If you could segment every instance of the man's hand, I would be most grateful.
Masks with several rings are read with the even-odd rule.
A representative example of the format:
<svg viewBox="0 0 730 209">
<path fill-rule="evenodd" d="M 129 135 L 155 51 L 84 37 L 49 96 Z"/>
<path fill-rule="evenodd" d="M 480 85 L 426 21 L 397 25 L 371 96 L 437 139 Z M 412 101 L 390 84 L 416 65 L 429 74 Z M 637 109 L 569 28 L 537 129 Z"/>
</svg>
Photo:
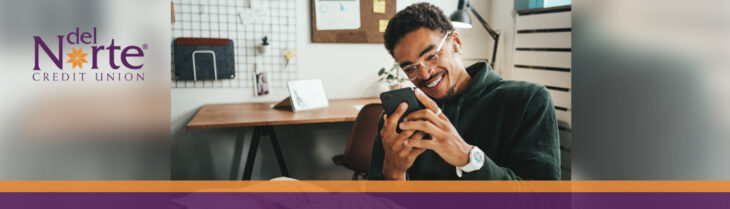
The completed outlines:
<svg viewBox="0 0 730 209">
<path fill-rule="evenodd" d="M 409 131 L 415 131 L 428 133 L 432 137 L 431 140 L 414 140 L 408 139 L 404 141 L 406 147 L 430 149 L 434 151 L 449 164 L 459 167 L 465 166 L 470 161 L 468 156 L 471 149 L 471 145 L 467 144 L 461 137 L 455 128 L 448 119 L 441 111 L 437 104 L 427 96 L 420 90 L 420 89 L 416 89 L 415 95 L 426 108 L 418 111 L 413 112 L 407 115 L 405 120 L 399 126 L 404 132 Z"/>
<path fill-rule="evenodd" d="M 407 108 L 407 103 L 401 103 L 391 116 L 385 115 L 383 116 L 384 124 L 380 132 L 385 154 L 383 169 L 383 175 L 385 179 L 394 180 L 406 180 L 406 171 L 410 168 L 417 157 L 419 155 L 425 151 L 425 149 L 406 146 L 403 142 L 406 140 L 420 141 L 425 134 L 414 130 L 404 130 L 399 133 L 396 132 L 399 118 L 404 114 Z"/>
</svg>

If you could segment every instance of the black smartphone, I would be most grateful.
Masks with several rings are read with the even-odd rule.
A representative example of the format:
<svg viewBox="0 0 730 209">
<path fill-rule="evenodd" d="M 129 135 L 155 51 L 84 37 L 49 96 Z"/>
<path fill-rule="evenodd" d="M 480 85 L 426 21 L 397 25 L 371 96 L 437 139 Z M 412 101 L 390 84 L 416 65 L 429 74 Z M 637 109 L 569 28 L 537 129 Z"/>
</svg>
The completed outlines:
<svg viewBox="0 0 730 209">
<path fill-rule="evenodd" d="M 402 102 L 405 102 L 408 106 L 408 107 L 404 114 L 399 118 L 398 123 L 402 122 L 405 116 L 412 112 L 423 109 L 426 107 L 419 101 L 415 95 L 413 88 L 402 88 L 381 93 L 380 98 L 384 108 L 385 113 L 389 116 L 391 116 Z M 401 128 L 396 128 L 397 133 L 401 132 Z"/>
</svg>

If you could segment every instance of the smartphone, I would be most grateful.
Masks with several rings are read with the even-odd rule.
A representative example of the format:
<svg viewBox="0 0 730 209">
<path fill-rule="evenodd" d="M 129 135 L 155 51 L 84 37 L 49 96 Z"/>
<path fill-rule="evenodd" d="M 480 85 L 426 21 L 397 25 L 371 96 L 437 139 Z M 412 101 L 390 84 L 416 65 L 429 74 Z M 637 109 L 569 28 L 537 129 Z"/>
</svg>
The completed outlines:
<svg viewBox="0 0 730 209">
<path fill-rule="evenodd" d="M 384 108 L 385 113 L 389 116 L 391 116 L 402 102 L 405 102 L 408 106 L 408 107 L 404 114 L 399 118 L 398 123 L 402 122 L 406 115 L 410 113 L 418 110 L 425 109 L 425 106 L 419 101 L 415 95 L 413 88 L 402 88 L 381 93 L 380 98 Z M 401 128 L 396 128 L 397 133 L 401 133 Z"/>
</svg>

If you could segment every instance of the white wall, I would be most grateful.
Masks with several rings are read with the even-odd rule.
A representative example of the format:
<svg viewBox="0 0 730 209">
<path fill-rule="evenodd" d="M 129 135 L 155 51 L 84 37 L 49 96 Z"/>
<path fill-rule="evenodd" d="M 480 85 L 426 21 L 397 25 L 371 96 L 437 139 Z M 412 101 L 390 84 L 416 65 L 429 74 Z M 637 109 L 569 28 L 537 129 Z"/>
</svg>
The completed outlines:
<svg viewBox="0 0 730 209">
<path fill-rule="evenodd" d="M 513 68 L 513 50 L 515 31 L 514 33 L 516 13 L 514 10 L 514 1 L 496 0 L 498 1 L 489 1 L 488 6 L 490 9 L 488 15 L 483 15 L 492 27 L 501 31 L 501 35 L 497 54 L 495 70 L 506 79 L 511 79 L 511 72 Z M 490 49 L 494 45 L 489 45 Z M 490 56 L 491 52 L 489 52 Z"/>
<path fill-rule="evenodd" d="M 209 103 L 251 102 L 266 101 L 278 101 L 288 96 L 285 88 L 273 88 L 270 95 L 259 97 L 253 96 L 253 88 L 230 88 L 216 89 L 194 88 L 172 88 L 171 93 L 171 129 L 173 138 L 172 175 L 174 179 L 228 179 L 234 140 L 239 131 L 245 135 L 247 146 L 251 133 L 251 128 L 187 131 L 185 125 L 202 105 Z M 297 1 L 297 23 L 299 79 L 317 78 L 323 81 L 326 93 L 329 98 L 345 98 L 376 97 L 382 87 L 377 82 L 377 72 L 380 68 L 390 66 L 394 62 L 382 44 L 333 44 L 311 43 L 310 20 L 310 0 Z M 283 147 L 293 178 L 349 178 L 347 170 L 334 166 L 329 158 L 344 151 L 351 123 L 338 124 L 302 125 L 275 127 Z M 491 40 L 483 29 L 476 25 L 473 29 L 459 30 L 464 43 L 477 43 L 464 45 L 464 55 L 466 64 L 491 57 Z M 267 139 L 262 139 L 254 174 L 254 179 L 270 178 L 279 174 Z M 473 6 L 489 21 L 493 18 L 489 9 L 489 1 L 472 1 Z M 449 16 L 455 9 L 458 1 L 447 0 L 429 1 L 441 7 Z M 398 0 L 397 7 L 398 11 L 416 1 Z M 501 48 L 497 58 L 499 64 L 506 53 L 502 49 L 509 49 L 512 45 Z M 508 4 L 511 12 L 512 1 L 497 1 L 496 5 L 502 7 Z M 302 169 L 293 168 L 300 164 L 306 164 Z M 489 22 L 497 27 L 506 24 Z M 318 150 L 303 149 L 302 146 Z M 512 31 L 512 29 L 502 29 L 502 31 Z M 248 147 L 244 147 L 244 155 L 247 151 Z M 501 45 L 505 43 L 503 38 Z"/>
</svg>

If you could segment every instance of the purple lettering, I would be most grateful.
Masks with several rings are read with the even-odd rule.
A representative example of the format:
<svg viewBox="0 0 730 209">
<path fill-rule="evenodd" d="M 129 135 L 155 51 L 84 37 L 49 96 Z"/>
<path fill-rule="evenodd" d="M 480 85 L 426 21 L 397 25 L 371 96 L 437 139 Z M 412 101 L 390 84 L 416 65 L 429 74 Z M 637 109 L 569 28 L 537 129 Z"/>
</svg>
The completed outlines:
<svg viewBox="0 0 730 209">
<path fill-rule="evenodd" d="M 90 69 L 98 69 L 97 63 L 97 59 L 98 51 L 104 50 L 104 46 L 103 45 L 101 46 L 92 46 L 92 68 Z"/>
<path fill-rule="evenodd" d="M 79 27 L 76 27 L 76 30 L 69 33 L 68 33 L 66 38 L 69 44 L 73 44 L 71 45 L 78 44 L 79 42 Z M 71 39 L 72 34 L 74 36 L 76 41 L 74 43 Z"/>
<path fill-rule="evenodd" d="M 131 46 L 127 47 L 122 51 L 121 60 L 125 67 L 132 69 L 141 69 L 144 64 L 137 65 L 133 65 L 128 62 L 127 59 L 128 55 L 130 57 L 139 57 L 144 56 L 142 49 L 136 46 Z M 136 53 L 132 54 L 129 54 L 128 51 L 130 50 L 132 49 L 136 50 Z"/>
<path fill-rule="evenodd" d="M 114 50 L 122 48 L 114 45 L 114 39 L 112 39 L 111 44 L 105 49 L 109 50 L 109 57 L 110 67 L 111 65 L 112 69 L 116 69 L 115 70 L 119 68 L 119 66 L 115 64 L 114 59 Z"/>
<path fill-rule="evenodd" d="M 39 36 L 34 36 L 35 44 L 35 65 L 33 69 L 34 70 L 40 70 L 39 65 L 39 51 L 38 49 L 40 45 L 46 53 L 56 65 L 59 69 L 63 69 L 62 64 L 63 46 L 63 37 L 62 35 L 58 35 L 58 45 L 59 47 L 58 52 L 58 56 L 54 56 L 53 52 L 52 52 Z"/>
<path fill-rule="evenodd" d="M 89 41 L 86 41 L 87 38 L 91 38 L 92 37 L 91 33 L 87 32 L 83 32 L 85 33 L 82 33 L 80 39 L 81 43 L 87 44 L 91 44 L 93 42 Z"/>
</svg>

